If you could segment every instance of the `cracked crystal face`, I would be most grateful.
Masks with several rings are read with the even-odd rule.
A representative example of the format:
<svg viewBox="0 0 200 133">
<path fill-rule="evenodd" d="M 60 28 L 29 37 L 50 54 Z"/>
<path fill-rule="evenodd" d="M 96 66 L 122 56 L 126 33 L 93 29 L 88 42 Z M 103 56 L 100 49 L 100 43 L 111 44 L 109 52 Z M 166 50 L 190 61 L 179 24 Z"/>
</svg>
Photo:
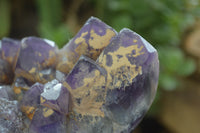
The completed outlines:
<svg viewBox="0 0 200 133">
<path fill-rule="evenodd" d="M 135 128 L 142 119 L 152 103 L 155 96 L 158 82 L 159 68 L 158 54 L 155 48 L 142 37 L 138 34 L 126 28 L 122 29 L 119 33 L 103 22 L 95 17 L 91 17 L 75 36 L 62 49 L 58 49 L 55 43 L 49 40 L 36 37 L 27 37 L 21 40 L 14 40 L 9 38 L 5 38 L 0 41 L 0 102 L 0 110 L 4 114 L 0 113 L 0 131 L 4 132 L 57 133 L 129 133 Z"/>
</svg>

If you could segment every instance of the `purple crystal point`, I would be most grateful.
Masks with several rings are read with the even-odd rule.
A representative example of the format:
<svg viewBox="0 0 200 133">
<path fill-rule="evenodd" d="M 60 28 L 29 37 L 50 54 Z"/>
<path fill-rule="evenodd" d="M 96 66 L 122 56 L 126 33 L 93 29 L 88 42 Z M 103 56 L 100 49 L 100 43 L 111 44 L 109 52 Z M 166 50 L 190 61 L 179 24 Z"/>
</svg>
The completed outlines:
<svg viewBox="0 0 200 133">
<path fill-rule="evenodd" d="M 72 99 L 73 107 L 73 111 L 82 115 L 100 116 L 104 116 L 104 112 L 102 110 L 102 105 L 105 101 L 105 95 L 106 91 L 105 87 L 106 79 L 106 71 L 102 68 L 97 65 L 96 65 L 94 61 L 86 57 L 82 56 L 74 67 L 72 71 L 70 73 L 66 78 L 65 82 L 63 84 L 70 92 Z"/>
<path fill-rule="evenodd" d="M 21 45 L 20 46 L 20 41 L 15 40 L 8 38 L 3 38 L 1 41 L 1 55 L 2 59 L 6 60 L 12 67 L 13 72 L 14 72 L 16 64 L 19 54 Z"/>
<path fill-rule="evenodd" d="M 113 37 L 117 34 L 116 31 L 104 23 L 100 20 L 94 17 L 91 17 L 77 34 L 60 52 L 60 60 L 57 66 L 57 69 L 62 72 L 67 73 L 70 71 L 78 60 L 81 55 L 84 55 L 96 60 L 102 51 L 110 42 L 112 38 Z"/>
<path fill-rule="evenodd" d="M 50 67 L 54 67 L 55 66 L 56 58 L 56 51 L 57 47 L 55 46 L 54 42 L 49 41 L 49 40 L 37 38 L 35 37 L 26 37 L 28 38 L 24 38 L 21 42 L 21 49 L 17 63 L 15 73 L 17 77 L 23 77 L 33 82 L 37 82 L 38 81 L 43 83 L 48 82 L 43 78 L 43 74 L 41 71 Z"/>
<path fill-rule="evenodd" d="M 86 57 L 82 56 L 69 74 L 66 78 L 65 82 L 63 84 L 69 91 L 71 95 L 71 104 L 72 102 L 70 113 L 70 119 L 69 124 L 74 126 L 77 128 L 73 130 L 73 127 L 68 127 L 69 132 L 75 132 L 75 130 L 77 130 L 77 132 L 95 132 L 100 131 L 102 127 L 106 128 L 113 128 L 107 123 L 109 125 L 104 124 L 105 121 L 110 121 L 103 117 L 105 117 L 105 116 L 103 108 L 103 104 L 105 103 L 106 93 L 106 87 L 105 89 L 106 81 L 106 71 L 95 63 L 96 62 Z"/>
<path fill-rule="evenodd" d="M 149 43 L 136 33 L 128 29 L 124 29 L 120 31 L 120 32 L 104 50 L 98 59 L 96 63 L 103 67 L 104 67 L 107 72 L 107 91 L 105 107 L 105 112 L 109 112 L 108 113 L 107 117 L 113 121 L 115 130 L 112 132 L 130 132 L 139 122 L 149 108 L 153 100 L 155 95 L 158 82 L 159 68 L 159 64 L 157 52 Z"/>
<path fill-rule="evenodd" d="M 32 119 L 36 109 L 39 107 L 40 103 L 40 95 L 43 91 L 44 85 L 43 85 L 39 83 L 35 83 L 28 91 L 26 91 L 21 102 L 21 108 L 24 113 L 30 118 L 28 119 Z"/>
<path fill-rule="evenodd" d="M 29 129 L 29 133 L 65 133 L 66 131 L 66 116 L 47 107 L 41 107 L 37 109 L 30 125 Z"/>
<path fill-rule="evenodd" d="M 42 93 L 41 94 L 40 99 L 41 105 L 48 107 L 57 111 L 66 115 L 68 114 L 69 98 L 69 93 L 67 89 L 60 83 L 58 82 L 60 81 L 54 80 L 50 82 L 49 82 L 44 85 L 44 89 Z"/>
</svg>

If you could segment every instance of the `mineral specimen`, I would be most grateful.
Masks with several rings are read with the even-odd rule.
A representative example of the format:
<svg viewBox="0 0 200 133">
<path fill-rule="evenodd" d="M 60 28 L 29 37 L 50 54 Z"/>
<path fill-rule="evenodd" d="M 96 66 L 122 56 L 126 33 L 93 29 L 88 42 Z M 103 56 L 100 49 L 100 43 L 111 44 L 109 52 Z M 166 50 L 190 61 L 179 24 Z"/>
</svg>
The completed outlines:
<svg viewBox="0 0 200 133">
<path fill-rule="evenodd" d="M 29 133 L 65 133 L 66 131 L 66 124 L 67 126 L 66 120 L 66 116 L 47 107 L 41 107 L 36 110 L 38 111 L 36 111 L 29 128 Z"/>
<path fill-rule="evenodd" d="M 95 17 L 91 17 L 73 39 L 66 45 L 62 49 L 58 50 L 54 42 L 46 39 L 42 39 L 35 37 L 28 37 L 18 41 L 7 38 L 1 39 L 0 44 L 0 84 L 4 84 L 0 87 L 0 132 L 4 133 L 8 133 L 12 132 L 17 133 L 25 132 L 34 133 L 130 133 L 138 124 L 142 119 L 152 103 L 155 96 L 158 82 L 159 70 L 159 66 L 158 55 L 156 49 L 137 33 L 125 28 L 118 33 L 113 29 Z"/>
<path fill-rule="evenodd" d="M 0 76 L 1 74 L 0 79 L 0 83 L 8 83 L 6 84 L 12 83 L 14 75 L 15 68 L 16 64 L 20 49 L 20 42 L 9 38 L 3 38 L 0 42 Z"/>
</svg>

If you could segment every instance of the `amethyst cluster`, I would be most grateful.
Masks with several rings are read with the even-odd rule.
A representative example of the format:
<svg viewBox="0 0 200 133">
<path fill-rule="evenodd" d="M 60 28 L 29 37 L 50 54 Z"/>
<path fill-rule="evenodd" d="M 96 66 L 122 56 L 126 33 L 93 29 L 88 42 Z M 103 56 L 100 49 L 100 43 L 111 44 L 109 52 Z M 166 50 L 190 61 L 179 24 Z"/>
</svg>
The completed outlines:
<svg viewBox="0 0 200 133">
<path fill-rule="evenodd" d="M 24 132 L 35 133 L 130 133 L 142 119 L 152 103 L 155 96 L 158 82 L 159 70 L 159 64 L 157 51 L 143 38 L 135 32 L 125 28 L 118 33 L 113 29 L 95 17 L 91 17 L 73 39 L 70 40 L 62 49 L 58 49 L 55 43 L 49 40 L 35 37 L 30 37 L 24 38 L 20 41 L 15 40 L 8 38 L 3 38 L 0 42 L 0 128 L 0 132 L 5 133 L 20 133 Z"/>
</svg>

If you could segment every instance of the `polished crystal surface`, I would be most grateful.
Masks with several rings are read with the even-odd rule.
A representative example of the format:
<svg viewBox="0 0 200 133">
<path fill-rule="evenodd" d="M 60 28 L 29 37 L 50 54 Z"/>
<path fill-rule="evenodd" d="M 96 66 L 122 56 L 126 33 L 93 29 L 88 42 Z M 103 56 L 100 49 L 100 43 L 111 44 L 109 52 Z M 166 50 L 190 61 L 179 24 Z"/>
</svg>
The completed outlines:
<svg viewBox="0 0 200 133">
<path fill-rule="evenodd" d="M 54 42 L 49 40 L 36 37 L 27 37 L 18 41 L 8 38 L 3 38 L 0 42 L 0 132 L 5 133 L 92 133 L 129 133 L 135 128 L 145 115 L 152 103 L 156 94 L 159 72 L 159 65 L 158 54 L 155 48 L 142 37 L 129 29 L 125 28 L 118 33 L 113 29 L 97 18 L 91 17 L 81 29 L 74 38 L 71 39 L 63 48 L 59 50 Z"/>
</svg>

